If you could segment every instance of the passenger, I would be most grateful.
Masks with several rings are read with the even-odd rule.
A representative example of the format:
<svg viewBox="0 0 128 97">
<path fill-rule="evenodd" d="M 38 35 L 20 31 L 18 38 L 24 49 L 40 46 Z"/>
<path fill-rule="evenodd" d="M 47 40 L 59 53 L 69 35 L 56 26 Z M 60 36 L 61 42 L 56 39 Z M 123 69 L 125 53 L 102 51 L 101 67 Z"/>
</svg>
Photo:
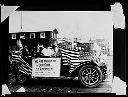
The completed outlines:
<svg viewBox="0 0 128 97">
<path fill-rule="evenodd" d="M 37 52 L 39 52 L 43 50 L 44 48 L 43 44 L 41 45 L 38 44 L 37 48 Z"/>
<path fill-rule="evenodd" d="M 29 57 L 30 55 L 29 51 L 27 46 L 25 45 L 22 50 L 22 55 L 21 55 L 24 60 L 29 63 L 30 63 L 30 61 L 31 57 Z"/>
<path fill-rule="evenodd" d="M 55 53 L 52 49 L 51 47 L 47 47 L 45 48 L 41 51 L 44 55 L 45 56 L 49 56 L 50 57 Z"/>
<path fill-rule="evenodd" d="M 58 47 L 56 45 L 52 45 L 52 47 L 55 53 L 59 52 L 58 51 Z"/>
<path fill-rule="evenodd" d="M 52 45 L 53 51 L 54 51 L 54 55 L 57 56 L 59 52 L 59 50 L 58 46 L 54 45 Z"/>
</svg>

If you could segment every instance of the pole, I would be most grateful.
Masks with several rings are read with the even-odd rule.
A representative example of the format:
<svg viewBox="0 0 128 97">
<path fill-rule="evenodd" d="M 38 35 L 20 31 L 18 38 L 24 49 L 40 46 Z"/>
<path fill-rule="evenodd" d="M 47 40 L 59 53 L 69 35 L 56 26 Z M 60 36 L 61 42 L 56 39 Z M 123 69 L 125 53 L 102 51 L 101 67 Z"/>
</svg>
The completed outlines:
<svg viewBox="0 0 128 97">
<path fill-rule="evenodd" d="M 21 31 L 22 29 L 22 10 L 21 12 Z"/>
</svg>

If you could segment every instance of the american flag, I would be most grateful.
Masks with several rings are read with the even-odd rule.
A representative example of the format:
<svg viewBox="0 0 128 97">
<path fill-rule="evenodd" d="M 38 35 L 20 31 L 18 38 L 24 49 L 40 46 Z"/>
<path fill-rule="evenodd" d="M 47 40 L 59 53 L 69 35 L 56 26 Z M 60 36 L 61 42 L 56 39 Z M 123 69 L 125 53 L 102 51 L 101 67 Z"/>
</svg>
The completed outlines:
<svg viewBox="0 0 128 97">
<path fill-rule="evenodd" d="M 19 51 L 13 51 L 12 53 L 11 60 L 10 60 L 12 64 L 13 62 L 18 64 L 17 65 L 16 67 L 18 68 L 18 70 L 26 74 L 30 75 L 32 72 L 32 66 L 25 61 L 22 57 L 22 53 L 23 47 L 21 40 L 17 40 L 17 47 L 19 47 Z M 16 65 L 16 64 L 15 63 L 15 65 Z"/>
<path fill-rule="evenodd" d="M 69 71 L 70 72 L 71 72 L 76 69 L 79 65 L 80 63 L 85 61 L 90 60 L 90 53 L 88 52 L 84 53 L 85 58 L 84 56 L 83 58 L 81 55 L 84 54 L 79 51 L 75 50 L 69 50 L 61 48 L 60 48 L 62 55 L 62 64 L 65 65 L 70 65 L 71 67 Z"/>
<path fill-rule="evenodd" d="M 17 66 L 18 70 L 26 74 L 30 75 L 32 71 L 32 66 L 25 61 L 22 57 L 21 54 L 22 56 L 22 52 L 20 51 L 16 51 L 18 52 L 13 52 L 11 59 L 11 63 L 15 62 L 18 63 Z"/>
</svg>

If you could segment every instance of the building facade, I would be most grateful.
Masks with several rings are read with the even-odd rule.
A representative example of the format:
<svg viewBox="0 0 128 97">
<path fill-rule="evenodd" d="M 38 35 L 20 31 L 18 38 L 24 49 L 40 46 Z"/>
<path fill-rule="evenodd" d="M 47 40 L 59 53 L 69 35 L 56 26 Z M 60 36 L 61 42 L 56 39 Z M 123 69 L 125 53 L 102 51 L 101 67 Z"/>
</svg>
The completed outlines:
<svg viewBox="0 0 128 97">
<path fill-rule="evenodd" d="M 46 31 L 32 32 L 21 32 L 13 33 L 9 33 L 9 50 L 11 50 L 15 51 L 19 49 L 18 45 L 17 47 L 17 43 L 20 39 L 20 41 L 23 47 L 24 46 L 26 45 L 28 48 L 29 49 L 35 48 L 39 45 L 43 45 L 45 47 L 51 46 L 55 44 L 57 44 L 57 36 L 58 32 L 56 29 L 52 31 Z"/>
</svg>

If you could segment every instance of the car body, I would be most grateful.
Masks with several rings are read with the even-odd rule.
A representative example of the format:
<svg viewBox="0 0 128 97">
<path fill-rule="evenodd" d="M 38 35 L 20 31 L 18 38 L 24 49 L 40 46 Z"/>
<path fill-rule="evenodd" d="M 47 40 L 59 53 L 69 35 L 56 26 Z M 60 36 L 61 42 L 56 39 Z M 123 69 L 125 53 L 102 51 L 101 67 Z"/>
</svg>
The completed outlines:
<svg viewBox="0 0 128 97">
<path fill-rule="evenodd" d="M 87 58 L 82 59 L 80 56 L 80 54 L 81 52 L 77 50 L 71 50 L 58 47 L 58 52 L 55 53 L 50 56 L 46 56 L 40 53 L 42 52 L 36 52 L 39 51 L 36 47 L 35 49 L 34 47 L 28 50 L 27 45 L 25 46 L 21 46 L 21 42 L 17 42 L 19 43 L 19 47 L 20 49 L 16 51 L 9 51 L 9 55 L 10 71 L 16 75 L 17 77 L 17 79 L 20 84 L 24 84 L 26 83 L 28 79 L 49 78 L 53 79 L 62 78 L 66 78 L 68 77 L 73 78 L 78 77 L 79 80 L 82 85 L 86 87 L 97 87 L 107 76 L 107 67 L 105 63 L 104 62 L 96 61 L 101 59 L 99 58 L 97 58 L 91 57 L 96 54 L 95 53 L 87 52 L 83 52 L 86 57 Z M 47 47 L 51 50 L 53 48 L 51 47 Z M 17 40 L 20 41 L 22 40 Z M 30 52 L 31 50 L 31 54 Z M 46 49 L 47 51 L 47 48 Z"/>
</svg>

